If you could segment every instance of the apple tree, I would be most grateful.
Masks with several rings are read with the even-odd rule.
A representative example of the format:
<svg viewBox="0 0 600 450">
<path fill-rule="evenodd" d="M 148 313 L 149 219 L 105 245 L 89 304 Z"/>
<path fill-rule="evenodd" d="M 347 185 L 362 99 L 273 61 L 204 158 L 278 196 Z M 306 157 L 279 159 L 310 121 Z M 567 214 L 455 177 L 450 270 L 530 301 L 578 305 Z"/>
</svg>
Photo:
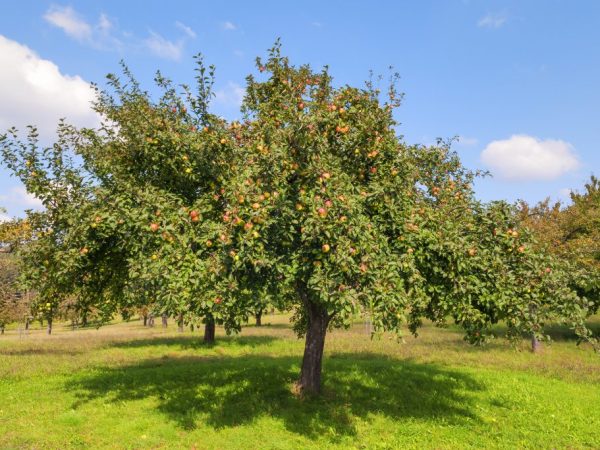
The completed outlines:
<svg viewBox="0 0 600 450">
<path fill-rule="evenodd" d="M 248 202 L 242 193 L 248 190 L 249 174 L 255 169 L 244 166 L 239 148 L 243 146 L 248 124 L 230 123 L 208 112 L 208 103 L 212 94 L 212 68 L 206 68 L 199 59 L 196 92 L 185 86 L 183 95 L 178 95 L 171 82 L 158 73 L 155 81 L 162 94 L 155 102 L 124 67 L 124 81 L 113 75 L 108 77 L 108 90 L 98 91 L 94 108 L 103 119 L 99 129 L 76 129 L 61 121 L 56 143 L 47 149 L 41 146 L 35 129 L 31 127 L 27 140 L 21 141 L 13 128 L 1 140 L 4 162 L 44 204 L 45 211 L 29 215 L 34 237 L 22 255 L 27 279 L 38 292 L 39 304 L 48 317 L 53 316 L 61 301 L 75 297 L 82 312 L 95 308 L 103 319 L 109 319 L 115 312 L 150 306 L 193 325 L 201 319 L 205 324 L 205 340 L 214 341 L 215 323 L 223 324 L 228 332 L 239 330 L 249 316 L 262 308 L 262 300 L 269 297 L 271 265 L 254 224 L 263 220 L 256 202 Z M 267 192 L 261 198 L 272 203 L 278 194 Z M 247 215 L 245 220 L 240 218 L 242 209 Z"/>
<path fill-rule="evenodd" d="M 483 204 L 474 198 L 472 184 L 478 174 L 465 169 L 447 142 L 432 146 L 409 145 L 397 134 L 393 111 L 401 102 L 393 78 L 385 97 L 372 81 L 363 87 L 335 86 L 327 70 L 315 72 L 308 66 L 293 67 L 275 45 L 266 61 L 257 60 L 259 73 L 248 77 L 241 121 L 227 121 L 208 112 L 214 72 L 199 61 L 196 88 L 177 88 L 159 73 L 155 79 L 163 94 L 155 101 L 124 68 L 124 80 L 110 75 L 107 90 L 97 90 L 96 110 L 103 119 L 99 129 L 76 129 L 61 122 L 55 145 L 41 149 L 34 129 L 24 143 L 11 130 L 0 143 L 5 163 L 45 205 L 47 210 L 30 218 L 36 236 L 24 257 L 26 272 L 43 300 L 51 304 L 66 296 L 75 296 L 83 307 L 94 306 L 107 318 L 117 311 L 150 305 L 188 322 L 205 321 L 205 340 L 214 340 L 214 323 L 222 323 L 227 331 L 239 331 L 244 320 L 271 304 L 293 311 L 292 321 L 298 334 L 306 339 L 298 388 L 304 393 L 320 391 L 322 358 L 327 329 L 348 326 L 357 315 L 369 315 L 376 331 L 402 332 L 405 327 L 415 334 L 425 318 L 441 325 L 451 319 L 464 328 L 467 341 L 481 344 L 491 336 L 491 324 L 504 320 L 511 338 L 519 339 L 523 332 L 542 335 L 545 322 L 559 319 L 571 325 L 582 339 L 592 339 L 584 324 L 588 304 L 564 283 L 565 272 L 548 256 L 536 250 L 529 232 L 520 228 L 513 208 L 501 202 Z"/>
<path fill-rule="evenodd" d="M 473 196 L 472 183 L 477 174 L 466 170 L 444 141 L 433 147 L 407 145 L 398 135 L 392 113 L 400 98 L 392 81 L 385 101 L 372 82 L 361 88 L 348 86 L 334 87 L 327 70 L 316 73 L 307 66 L 293 67 L 275 46 L 266 62 L 257 59 L 260 76 L 249 76 L 243 111 L 250 122 L 248 144 L 240 149 L 247 167 L 254 169 L 248 184 L 254 197 L 270 191 L 279 193 L 274 202 L 264 206 L 268 213 L 260 228 L 277 282 L 275 286 L 295 309 L 294 326 L 306 341 L 299 383 L 300 391 L 319 392 L 324 342 L 327 328 L 347 326 L 357 314 L 368 314 L 376 330 L 400 332 L 406 323 L 414 334 L 425 318 L 441 325 L 450 318 L 463 327 L 470 342 L 480 343 L 490 336 L 490 325 L 505 320 L 511 337 L 519 338 L 524 331 L 542 335 L 545 321 L 560 319 L 572 325 L 583 339 L 592 339 L 584 323 L 588 305 L 564 284 L 565 273 L 555 268 L 552 259 L 534 250 L 529 233 L 517 230 L 516 211 L 504 203 L 481 204 Z"/>
</svg>

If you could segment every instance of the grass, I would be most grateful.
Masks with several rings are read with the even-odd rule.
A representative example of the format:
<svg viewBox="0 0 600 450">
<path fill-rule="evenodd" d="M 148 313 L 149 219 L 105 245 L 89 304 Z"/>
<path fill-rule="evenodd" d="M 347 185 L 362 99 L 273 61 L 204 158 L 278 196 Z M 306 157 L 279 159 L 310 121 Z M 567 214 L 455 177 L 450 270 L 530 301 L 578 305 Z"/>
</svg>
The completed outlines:
<svg viewBox="0 0 600 450">
<path fill-rule="evenodd" d="M 454 328 L 442 329 L 425 326 L 419 339 L 407 338 L 404 344 L 385 336 L 370 340 L 363 325 L 328 334 L 324 367 L 324 389 L 321 398 L 297 398 L 291 389 L 298 374 L 303 345 L 292 333 L 286 316 L 265 316 L 268 326 L 245 328 L 240 336 L 225 337 L 219 329 L 216 345 L 205 346 L 198 333 L 177 333 L 171 324 L 169 329 L 143 327 L 139 322 L 117 323 L 99 329 L 72 331 L 67 327 L 56 327 L 54 335 L 46 337 L 40 329 L 22 337 L 13 327 L 0 340 L 0 448 L 109 448 L 284 449 L 507 448 L 600 448 L 600 357 L 586 345 L 576 346 L 571 335 L 558 327 L 552 331 L 558 340 L 534 356 L 524 346 L 516 350 L 500 339 L 485 348 L 469 347 Z M 591 324 L 600 329 L 600 319 Z"/>
</svg>

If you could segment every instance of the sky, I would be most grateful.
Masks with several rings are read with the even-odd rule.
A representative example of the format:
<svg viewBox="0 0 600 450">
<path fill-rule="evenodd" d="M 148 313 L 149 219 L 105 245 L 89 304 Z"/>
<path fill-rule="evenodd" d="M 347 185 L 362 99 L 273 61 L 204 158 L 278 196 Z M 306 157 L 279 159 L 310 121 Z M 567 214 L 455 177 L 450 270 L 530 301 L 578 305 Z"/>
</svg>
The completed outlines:
<svg viewBox="0 0 600 450">
<path fill-rule="evenodd" d="M 0 134 L 13 125 L 22 130 L 30 123 L 39 127 L 42 143 L 51 144 L 59 117 L 79 126 L 95 126 L 99 119 L 88 106 L 93 98 L 89 82 L 105 86 L 105 74 L 119 72 L 119 61 L 124 60 L 145 88 L 154 93 L 152 80 L 157 69 L 176 82 L 193 84 L 194 55 L 200 53 L 217 68 L 213 112 L 229 118 L 237 118 L 247 74 L 256 73 L 255 58 L 264 55 L 278 37 L 282 39 L 283 51 L 294 64 L 310 63 L 315 70 L 327 64 L 337 84 L 364 85 L 370 71 L 387 76 L 391 65 L 401 76 L 399 88 L 405 95 L 403 104 L 396 114 L 399 132 L 409 144 L 432 144 L 439 138 L 460 137 L 453 147 L 468 168 L 488 170 L 493 175 L 475 183 L 476 194 L 480 199 L 537 202 L 547 197 L 568 202 L 569 190 L 580 190 L 591 175 L 600 173 L 600 25 L 600 1 L 483 1 L 467 0 L 409 1 L 193 1 L 151 1 L 55 2 L 23 0 L 4 4 L 0 22 Z M 0 218 L 23 216 L 25 210 L 42 207 L 5 168 L 0 168 L 0 206 L 7 210 Z"/>
</svg>

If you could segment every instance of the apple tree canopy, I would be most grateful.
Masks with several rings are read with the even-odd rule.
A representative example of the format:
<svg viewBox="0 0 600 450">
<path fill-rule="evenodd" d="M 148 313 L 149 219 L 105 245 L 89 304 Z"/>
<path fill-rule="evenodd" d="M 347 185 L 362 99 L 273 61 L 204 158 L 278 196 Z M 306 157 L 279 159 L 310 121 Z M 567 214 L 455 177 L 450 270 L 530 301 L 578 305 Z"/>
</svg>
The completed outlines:
<svg viewBox="0 0 600 450">
<path fill-rule="evenodd" d="M 316 392 L 320 389 L 321 358 L 327 328 L 348 326 L 358 314 L 369 316 L 375 330 L 399 332 L 406 327 L 415 335 L 424 318 L 441 325 L 450 320 L 463 327 L 468 341 L 480 344 L 491 336 L 490 326 L 503 320 L 511 337 L 519 340 L 523 333 L 542 335 L 545 322 L 558 320 L 569 324 L 582 339 L 593 340 L 585 324 L 588 302 L 567 287 L 565 272 L 554 258 L 534 249 L 529 231 L 520 228 L 515 208 L 503 202 L 482 203 L 475 198 L 472 185 L 479 173 L 467 170 L 446 141 L 432 146 L 408 145 L 398 134 L 393 112 L 401 103 L 394 76 L 383 95 L 372 80 L 363 87 L 335 86 L 326 68 L 316 73 L 308 65 L 292 66 L 276 44 L 265 61 L 257 59 L 258 74 L 248 76 L 241 121 L 228 121 L 210 113 L 214 70 L 198 58 L 197 87 L 178 87 L 158 73 L 155 80 L 163 95 L 155 101 L 124 67 L 122 79 L 110 74 L 106 90 L 97 89 L 96 111 L 104 118 L 99 129 L 79 129 L 60 123 L 56 144 L 41 149 L 34 127 L 24 142 L 11 129 L 0 141 L 4 162 L 46 206 L 45 212 L 33 214 L 29 221 L 36 236 L 23 252 L 28 278 L 45 303 L 69 294 L 102 310 L 107 318 L 119 310 L 152 301 L 169 314 L 183 314 L 186 320 L 223 324 L 227 331 L 239 331 L 243 321 L 266 302 L 292 311 L 295 330 L 307 339 L 299 386 L 303 391 Z"/>
</svg>

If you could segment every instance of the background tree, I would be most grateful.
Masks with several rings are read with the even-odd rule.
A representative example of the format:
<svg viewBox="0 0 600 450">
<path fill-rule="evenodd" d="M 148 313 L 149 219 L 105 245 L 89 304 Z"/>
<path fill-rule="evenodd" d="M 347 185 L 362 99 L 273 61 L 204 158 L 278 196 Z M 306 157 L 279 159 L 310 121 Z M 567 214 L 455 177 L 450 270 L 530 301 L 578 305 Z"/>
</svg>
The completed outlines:
<svg viewBox="0 0 600 450">
<path fill-rule="evenodd" d="M 0 333 L 4 333 L 5 326 L 13 322 L 24 321 L 27 323 L 30 311 L 30 295 L 24 292 L 19 279 L 20 272 L 18 250 L 28 243 L 31 237 L 31 229 L 28 222 L 22 219 L 13 219 L 4 222 L 0 222 Z"/>
<path fill-rule="evenodd" d="M 556 256 L 564 264 L 568 265 L 571 276 L 569 284 L 577 291 L 579 295 L 588 299 L 591 304 L 589 310 L 590 314 L 596 312 L 600 306 L 600 181 L 593 175 L 586 184 L 582 193 L 574 192 L 570 194 L 571 204 L 565 207 L 559 202 L 551 205 L 549 198 L 532 207 L 525 202 L 521 203 L 519 213 L 524 225 L 532 230 L 537 240 L 537 247 L 542 251 L 546 251 Z"/>
<path fill-rule="evenodd" d="M 18 293 L 18 270 L 14 255 L 10 255 L 5 253 L 0 253 L 0 334 L 4 334 L 5 327 L 9 324 L 18 320 L 22 319 L 24 314 Z"/>
<path fill-rule="evenodd" d="M 510 337 L 519 338 L 523 332 L 541 334 L 546 321 L 559 319 L 568 322 L 582 338 L 591 338 L 584 322 L 588 306 L 564 282 L 564 272 L 551 259 L 533 249 L 528 232 L 516 230 L 515 210 L 503 203 L 482 204 L 474 199 L 471 182 L 478 175 L 465 169 L 446 142 L 431 147 L 407 145 L 397 134 L 392 112 L 400 103 L 393 76 L 385 100 L 372 81 L 363 88 L 335 87 L 326 69 L 315 74 L 309 66 L 293 67 L 275 45 L 265 63 L 257 59 L 260 77 L 249 76 L 243 108 L 243 122 L 228 122 L 209 113 L 213 72 L 199 61 L 196 93 L 184 86 L 180 96 L 170 81 L 158 74 L 155 80 L 164 94 L 155 102 L 124 68 L 125 81 L 110 75 L 108 91 L 99 91 L 95 107 L 105 120 L 99 130 L 77 129 L 60 123 L 57 143 L 51 149 L 40 149 L 34 129 L 25 143 L 19 141 L 14 130 L 1 141 L 5 162 L 46 205 L 47 211 L 29 219 L 37 236 L 24 258 L 27 274 L 47 303 L 72 294 L 109 317 L 117 310 L 152 301 L 161 311 L 175 317 L 203 318 L 207 342 L 214 339 L 214 323 L 222 323 L 227 331 L 239 331 L 243 322 L 273 299 L 284 308 L 295 311 L 292 319 L 298 335 L 305 335 L 305 350 L 298 387 L 301 392 L 314 393 L 320 391 L 322 357 L 327 328 L 348 326 L 358 314 L 368 314 L 376 331 L 402 332 L 406 325 L 414 334 L 425 318 L 441 325 L 451 319 L 465 329 L 468 341 L 481 344 L 489 337 L 492 323 L 506 321 Z"/>
</svg>

